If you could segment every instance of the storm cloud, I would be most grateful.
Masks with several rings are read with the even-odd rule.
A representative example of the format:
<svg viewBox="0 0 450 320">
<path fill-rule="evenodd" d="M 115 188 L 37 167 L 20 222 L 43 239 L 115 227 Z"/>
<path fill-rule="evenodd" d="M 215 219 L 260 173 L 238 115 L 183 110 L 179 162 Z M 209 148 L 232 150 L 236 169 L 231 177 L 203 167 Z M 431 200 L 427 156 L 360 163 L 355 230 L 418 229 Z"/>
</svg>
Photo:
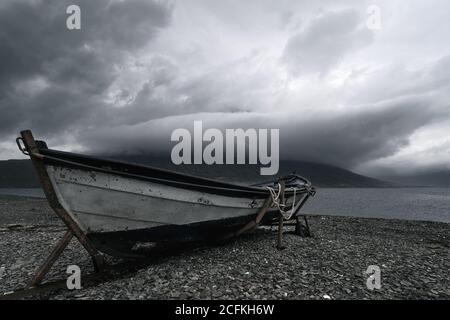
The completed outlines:
<svg viewBox="0 0 450 320">
<path fill-rule="evenodd" d="M 95 125 L 95 120 L 100 121 L 103 113 L 107 113 L 105 99 L 106 91 L 120 74 L 120 68 L 126 61 L 129 50 L 139 50 L 157 36 L 158 30 L 170 24 L 171 6 L 165 3 L 136 0 L 125 2 L 103 0 L 97 1 L 77 1 L 82 10 L 82 30 L 69 31 L 66 27 L 66 9 L 71 3 L 64 1 L 8 1 L 0 6 L 0 84 L 0 108 L 2 116 L 0 120 L 0 134 L 10 134 L 20 128 L 29 127 L 38 129 L 43 134 L 57 134 L 62 131 L 83 129 L 83 126 Z"/>
<path fill-rule="evenodd" d="M 450 159 L 449 135 L 450 131 L 450 48 L 444 31 L 450 27 L 450 5 L 434 0 L 425 11 L 420 1 L 411 1 L 406 8 L 395 1 L 377 1 L 381 14 L 381 30 L 376 31 L 366 28 L 368 1 L 248 1 L 244 3 L 215 1 L 129 1 L 107 0 L 69 2 L 65 1 L 10 0 L 0 3 L 0 154 L 4 158 L 19 158 L 13 139 L 21 129 L 31 128 L 38 138 L 47 139 L 50 146 L 85 152 L 120 153 L 171 152 L 170 133 L 177 128 L 192 128 L 194 120 L 204 120 L 204 127 L 227 128 L 280 128 L 280 153 L 283 158 L 315 161 L 333 164 L 371 174 L 388 170 L 446 167 Z M 67 30 L 66 25 L 66 7 L 75 3 L 81 7 L 81 30 Z"/>
<path fill-rule="evenodd" d="M 335 65 L 347 54 L 355 52 L 359 48 L 369 44 L 375 35 L 364 25 L 365 21 L 356 10 L 349 9 L 335 12 L 326 12 L 315 17 L 301 30 L 290 37 L 287 42 L 283 55 L 284 60 L 288 63 L 290 69 L 294 74 L 298 74 L 314 72 L 326 72 Z"/>
</svg>

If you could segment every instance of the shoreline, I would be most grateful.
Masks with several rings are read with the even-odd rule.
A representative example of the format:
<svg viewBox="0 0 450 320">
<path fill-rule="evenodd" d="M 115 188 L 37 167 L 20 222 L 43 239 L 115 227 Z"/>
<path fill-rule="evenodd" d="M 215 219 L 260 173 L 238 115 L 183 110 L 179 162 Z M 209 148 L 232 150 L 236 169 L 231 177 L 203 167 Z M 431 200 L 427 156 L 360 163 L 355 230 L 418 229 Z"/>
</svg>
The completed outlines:
<svg viewBox="0 0 450 320">
<path fill-rule="evenodd" d="M 340 214 L 308 213 L 302 213 L 309 217 L 326 217 L 347 218 L 385 220 L 391 221 L 410 222 L 424 222 L 441 223 L 450 225 L 450 221 L 433 220 L 417 219 L 412 219 L 391 217 L 376 217 L 368 216 L 348 215 Z M 42 197 L 26 195 L 10 194 L 0 194 L 0 214 L 2 209 L 2 202 L 6 200 L 15 201 L 35 201 L 39 203 L 40 209 L 47 207 L 44 211 L 46 211 L 48 215 L 56 217 L 55 213 L 49 208 L 45 196 Z M 0 215 L 0 227 L 2 224 L 2 218 Z M 36 210 L 34 208 L 30 208 L 31 212 Z M 334 189 L 328 187 L 325 189 Z"/>
<path fill-rule="evenodd" d="M 109 279 L 97 285 L 73 291 L 62 289 L 33 297 L 33 299 L 295 299 L 324 299 L 325 294 L 332 299 L 450 299 L 450 284 L 448 271 L 450 267 L 450 224 L 442 222 L 397 220 L 391 219 L 308 215 L 313 237 L 305 239 L 285 231 L 284 242 L 285 250 L 279 251 L 275 249 L 277 228 L 264 227 L 220 245 L 204 244 L 153 257 L 148 265 L 134 272 Z M 0 276 L 0 294 L 22 288 L 64 232 L 64 227 L 48 206 L 45 199 L 10 196 L 0 196 L 0 246 L 2 250 L 0 265 L 3 270 Z M 47 276 L 46 281 L 66 279 L 66 266 L 76 264 L 82 269 L 82 277 L 93 272 L 90 258 L 78 242 L 73 240 Z M 370 265 L 378 265 L 381 270 L 381 289 L 372 291 L 366 288 L 367 276 L 365 272 Z M 107 258 L 110 264 L 120 263 L 121 259 Z M 20 224 L 10 229 L 7 224 Z"/>
</svg>

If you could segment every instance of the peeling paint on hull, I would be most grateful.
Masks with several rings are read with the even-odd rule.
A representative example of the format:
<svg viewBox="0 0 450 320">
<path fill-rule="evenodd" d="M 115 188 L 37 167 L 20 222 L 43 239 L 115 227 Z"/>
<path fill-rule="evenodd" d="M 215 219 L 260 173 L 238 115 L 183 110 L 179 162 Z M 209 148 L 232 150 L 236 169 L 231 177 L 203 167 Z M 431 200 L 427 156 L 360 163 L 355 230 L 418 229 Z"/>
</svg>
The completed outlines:
<svg viewBox="0 0 450 320">
<path fill-rule="evenodd" d="M 265 200 L 248 198 L 237 198 L 172 187 L 145 181 L 140 181 L 118 175 L 47 165 L 47 170 L 60 202 L 73 218 L 86 233 L 113 232 L 146 229 L 168 225 L 187 225 L 210 221 L 218 221 L 231 218 L 248 217 L 255 215 Z"/>
</svg>

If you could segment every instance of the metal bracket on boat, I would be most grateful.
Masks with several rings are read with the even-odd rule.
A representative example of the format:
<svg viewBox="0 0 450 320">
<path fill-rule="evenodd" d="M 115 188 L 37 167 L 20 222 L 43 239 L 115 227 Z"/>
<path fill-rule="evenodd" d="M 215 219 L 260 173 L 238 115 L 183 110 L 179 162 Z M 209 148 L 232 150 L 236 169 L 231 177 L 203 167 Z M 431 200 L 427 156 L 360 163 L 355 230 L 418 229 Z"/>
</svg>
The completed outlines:
<svg viewBox="0 0 450 320">
<path fill-rule="evenodd" d="M 68 230 L 52 251 L 44 263 L 35 273 L 29 284 L 30 288 L 39 285 L 52 266 L 74 236 L 76 237 L 90 255 L 96 272 L 102 271 L 104 267 L 104 261 L 103 257 L 95 248 L 86 235 L 75 222 L 64 208 L 59 201 L 43 162 L 44 156 L 39 153 L 39 149 L 30 130 L 21 131 L 21 136 L 16 139 L 17 144 L 19 148 L 24 154 L 29 155 L 35 168 L 46 197 L 51 207 L 62 221 L 64 222 Z M 22 148 L 21 141 L 24 146 Z"/>
<path fill-rule="evenodd" d="M 21 142 L 22 140 L 23 145 L 25 145 L 24 141 L 22 137 L 17 137 L 16 139 L 16 143 L 20 151 L 25 155 L 29 156 L 29 155 L 28 151 L 27 151 L 25 146 L 22 146 Z"/>
</svg>

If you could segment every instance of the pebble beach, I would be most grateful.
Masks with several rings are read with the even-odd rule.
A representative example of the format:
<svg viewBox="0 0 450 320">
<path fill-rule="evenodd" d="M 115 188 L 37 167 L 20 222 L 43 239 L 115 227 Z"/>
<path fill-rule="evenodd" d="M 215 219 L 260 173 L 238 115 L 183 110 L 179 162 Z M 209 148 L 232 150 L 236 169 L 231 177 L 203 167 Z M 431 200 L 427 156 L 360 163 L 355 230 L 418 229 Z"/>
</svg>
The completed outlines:
<svg viewBox="0 0 450 320">
<path fill-rule="evenodd" d="M 314 215 L 308 217 L 312 233 L 310 238 L 299 237 L 293 233 L 293 227 L 287 227 L 284 236 L 285 249 L 280 251 L 275 248 L 277 233 L 276 227 L 261 227 L 253 232 L 221 244 L 197 244 L 155 252 L 143 263 L 108 257 L 107 262 L 112 266 L 126 263 L 130 266 L 126 272 L 118 272 L 93 284 L 83 282 L 86 277 L 93 273 L 90 257 L 74 238 L 46 277 L 44 282 L 67 279 L 66 268 L 70 265 L 78 265 L 82 272 L 82 289 L 74 290 L 60 288 L 25 297 L 23 299 L 331 299 L 450 299 L 450 223 Z M 5 297 L 24 288 L 34 272 L 45 259 L 58 240 L 63 236 L 65 228 L 49 207 L 45 199 L 14 196 L 0 196 L 0 297 Z M 374 265 L 381 269 L 381 287 L 371 290 L 367 287 L 367 268 Z M 132 267 L 134 262 L 140 267 Z"/>
</svg>

